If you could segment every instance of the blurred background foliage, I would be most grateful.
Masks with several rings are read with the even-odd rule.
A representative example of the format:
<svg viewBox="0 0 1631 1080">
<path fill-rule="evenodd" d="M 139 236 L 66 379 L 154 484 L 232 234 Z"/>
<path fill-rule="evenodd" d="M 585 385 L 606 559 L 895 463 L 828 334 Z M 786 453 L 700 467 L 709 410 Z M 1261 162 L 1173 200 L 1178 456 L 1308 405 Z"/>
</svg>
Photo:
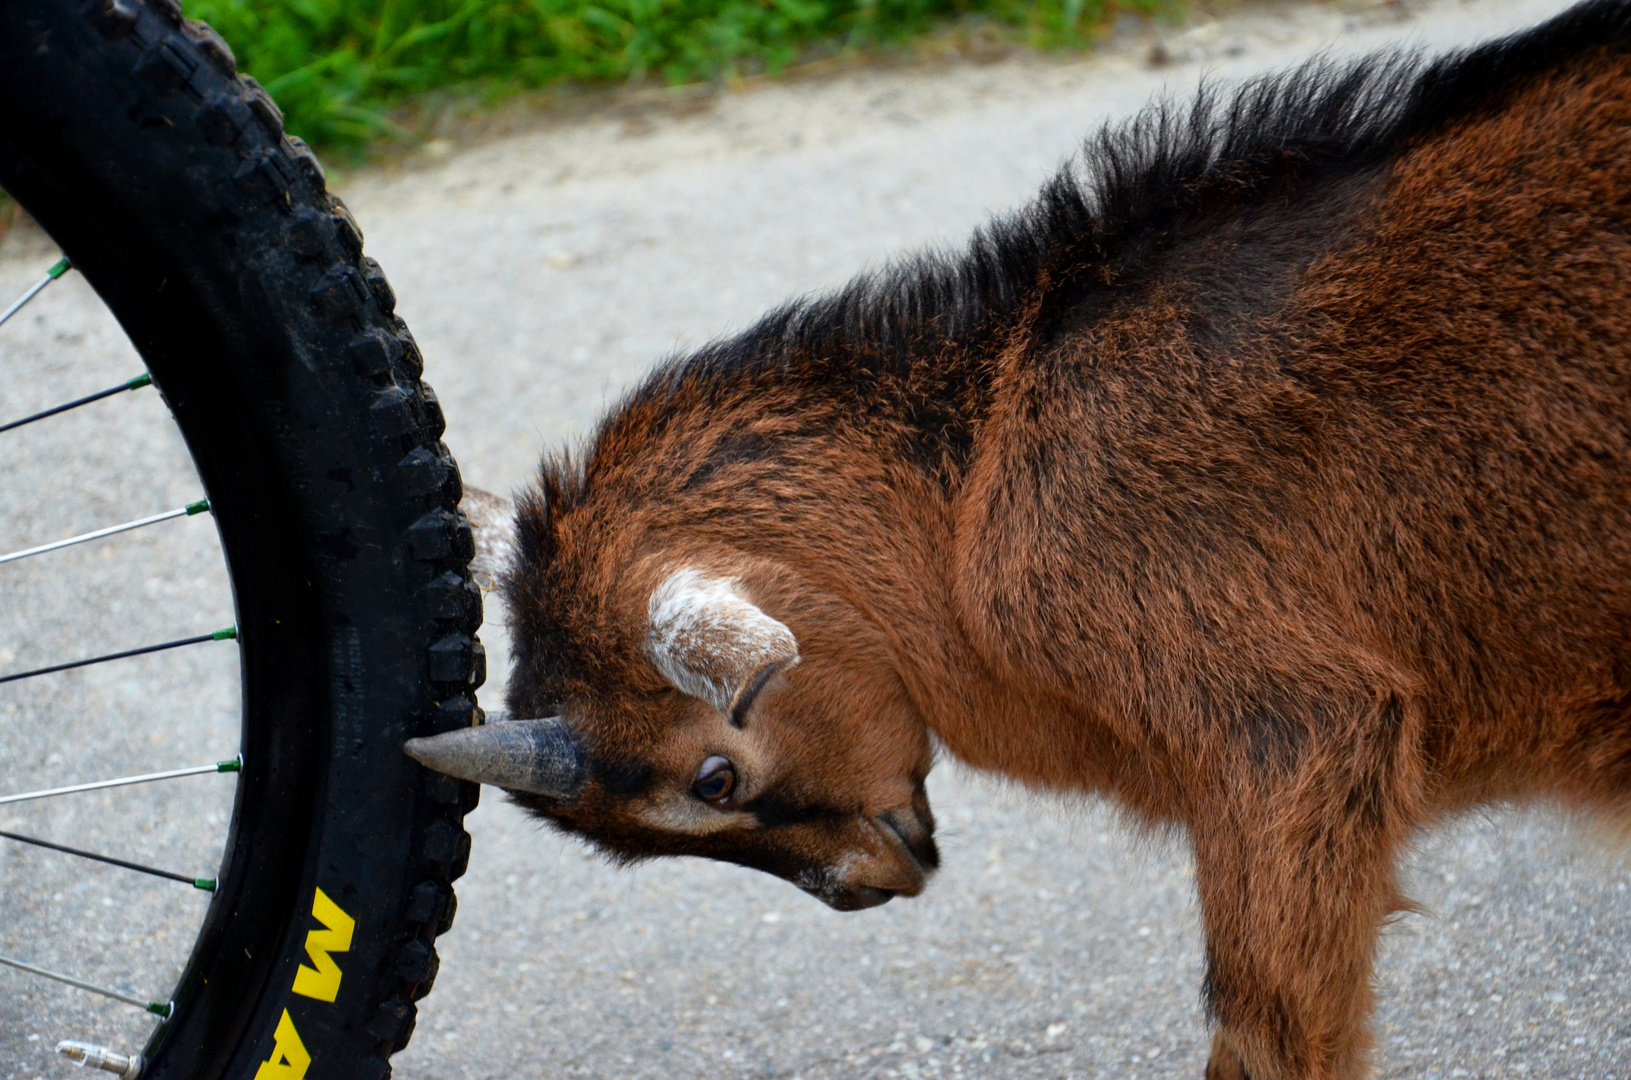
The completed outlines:
<svg viewBox="0 0 1631 1080">
<path fill-rule="evenodd" d="M 1016 42 L 1046 49 L 1086 46 L 1116 15 L 1171 10 L 1175 0 L 185 0 L 187 16 L 211 23 L 233 47 L 241 70 L 258 78 L 281 105 L 290 131 L 328 151 L 360 151 L 381 141 L 411 136 L 391 115 L 430 92 L 453 92 L 490 101 L 514 92 L 565 83 L 602 84 L 632 80 L 677 84 L 777 72 L 805 57 L 902 45 L 923 35 L 974 22 L 993 27 Z"/>
</svg>

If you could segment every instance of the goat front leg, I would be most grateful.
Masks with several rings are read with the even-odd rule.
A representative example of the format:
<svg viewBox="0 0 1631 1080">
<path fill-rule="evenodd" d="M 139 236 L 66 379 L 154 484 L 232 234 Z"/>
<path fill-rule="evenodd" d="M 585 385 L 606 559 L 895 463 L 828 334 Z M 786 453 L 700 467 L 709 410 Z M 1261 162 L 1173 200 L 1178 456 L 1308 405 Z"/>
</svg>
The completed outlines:
<svg viewBox="0 0 1631 1080">
<path fill-rule="evenodd" d="M 1370 1043 L 1371 979 L 1377 937 L 1383 920 L 1400 905 L 1394 877 L 1394 841 L 1371 800 L 1344 796 L 1330 801 L 1310 798 L 1320 785 L 1297 784 L 1295 792 L 1255 805 L 1238 797 L 1231 811 L 1193 829 L 1198 884 L 1207 948 L 1206 1005 L 1218 1028 L 1206 1074 L 1208 1080 L 1357 1080 L 1365 1074 Z"/>
</svg>

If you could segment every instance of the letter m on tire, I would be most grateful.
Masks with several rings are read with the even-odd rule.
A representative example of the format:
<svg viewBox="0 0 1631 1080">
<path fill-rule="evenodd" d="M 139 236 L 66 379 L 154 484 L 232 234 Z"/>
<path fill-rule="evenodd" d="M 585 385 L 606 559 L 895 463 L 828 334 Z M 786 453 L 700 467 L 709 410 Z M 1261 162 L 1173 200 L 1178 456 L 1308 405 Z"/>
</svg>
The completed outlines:
<svg viewBox="0 0 1631 1080">
<path fill-rule="evenodd" d="M 323 927 L 308 932 L 305 947 L 313 966 L 302 964 L 297 969 L 292 988 L 294 993 L 318 1000 L 332 1003 L 336 1000 L 342 976 L 341 970 L 330 954 L 350 951 L 355 921 L 319 889 L 315 890 L 312 915 Z"/>
</svg>

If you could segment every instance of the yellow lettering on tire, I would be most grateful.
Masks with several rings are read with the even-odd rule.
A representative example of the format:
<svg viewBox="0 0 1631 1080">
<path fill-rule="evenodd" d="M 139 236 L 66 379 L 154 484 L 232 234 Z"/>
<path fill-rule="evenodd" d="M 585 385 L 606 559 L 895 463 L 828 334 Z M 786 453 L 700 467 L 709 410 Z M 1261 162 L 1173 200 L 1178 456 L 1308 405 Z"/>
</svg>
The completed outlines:
<svg viewBox="0 0 1631 1080">
<path fill-rule="evenodd" d="M 319 889 L 315 891 L 312 914 L 325 929 L 308 931 L 305 947 L 313 966 L 299 965 L 292 988 L 296 994 L 331 1003 L 336 1000 L 342 976 L 341 970 L 329 953 L 350 951 L 355 923 L 353 919 Z"/>
<path fill-rule="evenodd" d="M 269 1058 L 259 1066 L 254 1080 L 304 1080 L 312 1059 L 303 1044 L 286 1008 L 275 1030 L 273 1051 Z"/>
</svg>

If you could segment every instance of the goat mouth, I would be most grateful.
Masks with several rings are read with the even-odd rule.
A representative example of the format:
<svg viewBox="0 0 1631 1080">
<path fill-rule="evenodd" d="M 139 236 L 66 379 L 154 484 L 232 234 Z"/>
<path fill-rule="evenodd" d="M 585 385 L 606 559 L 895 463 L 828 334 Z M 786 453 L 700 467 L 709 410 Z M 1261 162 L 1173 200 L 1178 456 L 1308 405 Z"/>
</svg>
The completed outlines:
<svg viewBox="0 0 1631 1080">
<path fill-rule="evenodd" d="M 939 857 L 930 829 L 911 808 L 900 808 L 862 819 L 876 829 L 888 845 L 905 856 L 910 868 L 899 864 L 874 866 L 871 872 L 860 875 L 888 883 L 880 885 L 854 883 L 850 873 L 857 867 L 814 869 L 799 872 L 789 878 L 795 885 L 839 911 L 857 911 L 879 906 L 898 896 L 917 896 L 923 891 L 927 879 L 938 866 Z M 876 854 L 856 852 L 854 856 L 871 863 Z"/>
</svg>

